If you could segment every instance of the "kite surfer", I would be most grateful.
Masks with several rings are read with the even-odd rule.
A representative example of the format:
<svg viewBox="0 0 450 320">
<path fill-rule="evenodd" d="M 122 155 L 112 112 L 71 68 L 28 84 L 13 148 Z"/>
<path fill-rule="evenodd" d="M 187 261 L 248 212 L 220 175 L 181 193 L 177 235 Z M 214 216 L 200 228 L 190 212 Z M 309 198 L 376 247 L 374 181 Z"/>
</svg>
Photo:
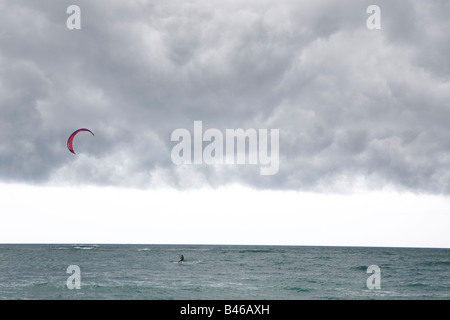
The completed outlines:
<svg viewBox="0 0 450 320">
<path fill-rule="evenodd" d="M 179 259 L 178 263 L 182 263 L 184 260 L 184 256 L 182 255 L 180 255 L 180 261 Z"/>
</svg>

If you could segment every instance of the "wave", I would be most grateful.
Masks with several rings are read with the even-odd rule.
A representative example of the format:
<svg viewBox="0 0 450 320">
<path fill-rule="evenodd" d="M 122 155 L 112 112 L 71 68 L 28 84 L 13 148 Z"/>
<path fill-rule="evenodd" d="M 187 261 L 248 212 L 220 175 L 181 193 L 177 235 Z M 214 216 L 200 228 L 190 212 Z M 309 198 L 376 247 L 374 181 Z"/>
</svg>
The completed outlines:
<svg viewBox="0 0 450 320">
<path fill-rule="evenodd" d="M 429 261 L 427 262 L 423 262 L 418 265 L 425 266 L 431 266 L 429 267 L 438 266 L 450 266 L 450 261 Z"/>
<path fill-rule="evenodd" d="M 422 283 L 411 283 L 406 286 L 410 287 L 426 287 L 429 285 Z"/>
<path fill-rule="evenodd" d="M 185 260 L 182 262 L 174 261 L 172 262 L 180 265 L 189 265 L 198 264 L 204 262 L 201 260 Z"/>
<path fill-rule="evenodd" d="M 313 290 L 307 288 L 295 287 L 287 287 L 283 289 L 297 292 L 312 292 Z"/>
<path fill-rule="evenodd" d="M 50 249 L 54 250 L 68 250 L 72 248 L 70 247 L 57 247 L 53 248 Z"/>
<path fill-rule="evenodd" d="M 49 285 L 49 282 L 41 282 L 37 283 L 34 283 L 30 284 L 34 287 L 38 287 L 47 286 Z"/>
<path fill-rule="evenodd" d="M 353 266 L 355 267 L 351 267 L 352 270 L 361 271 L 367 271 L 367 270 L 369 266 Z"/>
<path fill-rule="evenodd" d="M 257 249 L 245 249 L 243 250 L 239 250 L 238 253 L 271 253 L 275 252 L 273 250 Z"/>
<path fill-rule="evenodd" d="M 86 250 L 90 250 L 95 249 L 99 247 L 98 245 L 72 245 L 71 248 L 73 249 Z"/>
<path fill-rule="evenodd" d="M 51 250 L 65 250 L 76 249 L 87 250 L 94 249 L 100 247 L 97 245 L 66 245 L 68 246 L 63 246 L 51 247 Z"/>
</svg>

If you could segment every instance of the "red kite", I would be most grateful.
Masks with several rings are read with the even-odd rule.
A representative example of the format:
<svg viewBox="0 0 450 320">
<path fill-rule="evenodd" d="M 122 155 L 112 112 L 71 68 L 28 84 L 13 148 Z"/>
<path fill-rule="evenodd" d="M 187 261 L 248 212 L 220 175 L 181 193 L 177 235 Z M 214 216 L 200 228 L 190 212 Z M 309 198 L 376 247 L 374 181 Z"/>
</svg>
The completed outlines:
<svg viewBox="0 0 450 320">
<path fill-rule="evenodd" d="M 67 142 L 67 146 L 70 152 L 75 153 L 73 149 L 73 140 L 76 134 L 82 131 L 86 131 L 91 133 L 94 137 L 94 134 L 88 129 L 82 128 L 77 130 L 71 134 Z"/>
</svg>

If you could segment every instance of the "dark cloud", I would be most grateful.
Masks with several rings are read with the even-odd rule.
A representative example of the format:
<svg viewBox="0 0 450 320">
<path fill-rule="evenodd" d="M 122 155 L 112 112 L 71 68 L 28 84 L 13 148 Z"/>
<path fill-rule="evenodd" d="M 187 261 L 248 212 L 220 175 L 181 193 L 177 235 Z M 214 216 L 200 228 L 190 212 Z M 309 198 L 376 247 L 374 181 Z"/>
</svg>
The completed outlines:
<svg viewBox="0 0 450 320">
<path fill-rule="evenodd" d="M 161 3 L 146 1 L 78 1 L 82 14 L 82 30 L 71 31 L 66 28 L 66 8 L 73 2 L 57 1 L 15 1 L 1 4 L 0 35 L 0 177 L 3 181 L 48 182 L 111 185 L 138 187 L 169 185 L 181 188 L 234 183 L 276 189 L 322 190 L 346 188 L 362 180 L 377 188 L 390 185 L 417 191 L 437 193 L 450 191 L 448 168 L 450 160 L 449 62 L 450 42 L 448 34 L 450 8 L 446 1 L 381 1 L 382 29 L 370 31 L 366 27 L 368 1 L 317 1 L 311 2 L 267 1 L 212 2 L 208 1 L 172 1 Z M 171 162 L 171 131 L 184 127 L 192 132 L 194 120 L 202 120 L 205 128 L 280 128 L 280 168 L 277 175 L 261 176 L 255 165 L 217 166 L 198 165 L 176 166 Z M 89 127 L 97 136 L 78 137 L 76 143 L 80 151 L 76 158 L 65 149 L 67 136 L 79 127 Z"/>
</svg>

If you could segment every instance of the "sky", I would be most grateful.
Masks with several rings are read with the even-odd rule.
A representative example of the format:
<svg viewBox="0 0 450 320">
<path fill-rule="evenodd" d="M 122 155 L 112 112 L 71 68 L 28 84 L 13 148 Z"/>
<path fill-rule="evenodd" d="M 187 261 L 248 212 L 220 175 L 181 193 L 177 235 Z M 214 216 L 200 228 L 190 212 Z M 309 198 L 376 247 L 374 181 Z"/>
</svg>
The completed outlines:
<svg viewBox="0 0 450 320">
<path fill-rule="evenodd" d="M 444 0 L 376 1 L 337 0 L 301 1 L 247 0 L 241 1 L 181 0 L 159 1 L 133 0 L 64 1 L 0 0 L 0 243 L 130 243 L 316 245 L 450 247 L 447 228 L 450 224 L 450 78 L 450 3 Z M 262 159 L 252 164 L 175 163 L 172 153 L 180 141 L 172 137 L 177 128 L 192 134 L 191 155 L 210 144 L 201 134 L 209 131 L 222 133 L 224 149 L 227 129 L 255 130 L 259 139 L 266 130 L 270 133 L 267 146 L 273 161 L 278 160 L 276 173 L 261 175 Z M 367 25 L 369 5 L 380 6 L 380 29 L 370 29 Z M 78 128 L 89 128 L 96 136 L 81 132 L 74 140 L 75 155 L 67 150 L 67 138 Z M 80 8 L 80 29 L 67 28 L 73 12 L 66 9 L 73 4 Z M 200 121 L 202 126 L 199 142 L 194 125 Z M 275 129 L 279 134 L 279 141 L 274 140 Z"/>
</svg>

